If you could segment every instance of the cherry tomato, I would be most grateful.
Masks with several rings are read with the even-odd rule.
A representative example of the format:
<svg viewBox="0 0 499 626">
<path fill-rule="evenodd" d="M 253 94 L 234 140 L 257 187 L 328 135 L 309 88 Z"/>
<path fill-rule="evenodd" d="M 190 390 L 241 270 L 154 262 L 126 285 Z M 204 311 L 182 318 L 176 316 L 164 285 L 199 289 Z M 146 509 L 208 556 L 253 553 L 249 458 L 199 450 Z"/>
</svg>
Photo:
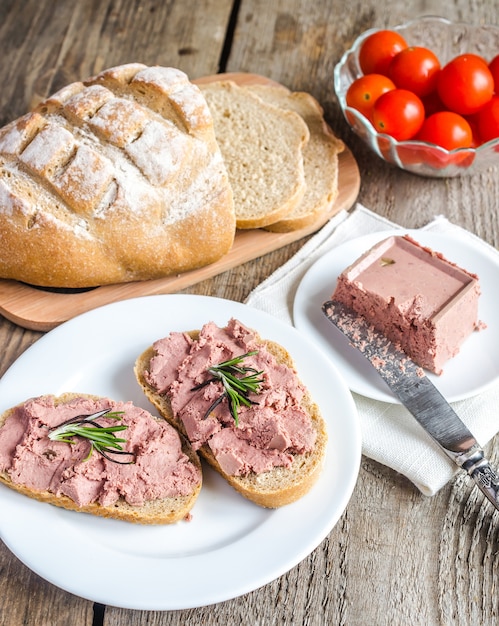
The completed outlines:
<svg viewBox="0 0 499 626">
<path fill-rule="evenodd" d="M 499 55 L 495 56 L 489 64 L 489 70 L 491 71 L 494 81 L 494 87 L 495 93 L 499 95 Z"/>
<path fill-rule="evenodd" d="M 375 73 L 387 75 L 389 66 L 392 59 L 397 53 L 407 47 L 406 41 L 400 34 L 395 31 L 387 30 L 379 30 L 368 36 L 361 46 L 359 53 L 359 64 L 364 74 Z"/>
<path fill-rule="evenodd" d="M 385 93 L 378 98 L 373 108 L 373 124 L 378 132 L 387 134 L 399 141 L 410 139 L 419 131 L 424 121 L 424 107 L 420 98 L 408 90 L 399 89 L 395 89 Z"/>
<path fill-rule="evenodd" d="M 411 91 L 420 97 L 426 96 L 432 92 L 436 87 L 438 73 L 440 69 L 440 63 L 436 55 L 430 50 L 423 47 L 411 46 L 399 52 L 392 60 L 389 66 L 388 74 L 397 87 Z"/>
<path fill-rule="evenodd" d="M 415 139 L 438 145 L 448 150 L 471 147 L 473 138 L 471 127 L 467 120 L 459 114 L 449 111 L 442 111 L 433 114 L 426 118 Z"/>
<path fill-rule="evenodd" d="M 494 79 L 485 61 L 477 55 L 471 54 L 464 54 L 456 57 L 441 69 L 437 83 L 437 91 L 444 105 L 450 110 L 463 115 L 467 115 L 475 113 L 487 102 L 491 99 L 494 89 Z"/>
<path fill-rule="evenodd" d="M 499 137 L 499 95 L 496 95 L 481 109 L 477 115 L 478 132 L 481 141 L 485 143 L 495 138 Z"/>
<path fill-rule="evenodd" d="M 380 95 L 395 88 L 394 84 L 388 77 L 378 74 L 367 74 L 356 79 L 350 86 L 346 94 L 346 101 L 347 105 L 358 110 L 363 115 L 372 122 L 372 111 L 374 104 Z"/>
</svg>

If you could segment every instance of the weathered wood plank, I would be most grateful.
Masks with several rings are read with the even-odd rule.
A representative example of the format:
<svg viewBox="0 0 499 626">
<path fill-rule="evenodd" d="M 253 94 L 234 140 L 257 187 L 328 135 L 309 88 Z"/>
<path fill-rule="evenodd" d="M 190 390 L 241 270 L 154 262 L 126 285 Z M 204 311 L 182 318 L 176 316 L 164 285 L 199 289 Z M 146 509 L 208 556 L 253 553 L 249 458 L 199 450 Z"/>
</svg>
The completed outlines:
<svg viewBox="0 0 499 626">
<path fill-rule="evenodd" d="M 0 98 L 0 125 L 4 124 L 29 110 L 32 104 L 70 82 L 85 78 L 107 67 L 130 62 L 138 62 L 179 67 L 193 77 L 217 73 L 231 10 L 231 3 L 218 0 L 205 0 L 201 3 L 191 0 L 161 2 L 128 0 L 101 0 L 39 2 L 35 0 L 24 0 L 20 2 L 4 2 L 0 8 L 0 40 L 2 44 L 2 77 L 4 82 Z"/>
</svg>

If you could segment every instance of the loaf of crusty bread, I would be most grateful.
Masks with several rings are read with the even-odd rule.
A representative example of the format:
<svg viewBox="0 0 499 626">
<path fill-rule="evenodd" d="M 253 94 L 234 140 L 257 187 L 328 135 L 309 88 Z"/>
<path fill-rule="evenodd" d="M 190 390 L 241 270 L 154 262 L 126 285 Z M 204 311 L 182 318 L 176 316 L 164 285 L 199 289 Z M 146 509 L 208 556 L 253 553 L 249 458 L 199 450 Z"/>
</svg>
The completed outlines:
<svg viewBox="0 0 499 626">
<path fill-rule="evenodd" d="M 39 104 L 36 109 L 0 130 L 0 276 L 46 287 L 84 287 L 157 278 L 203 266 L 216 261 L 231 249 L 235 232 L 235 219 L 232 193 L 224 163 L 215 136 L 212 117 L 201 91 L 179 69 L 147 66 L 133 63 L 108 69 L 87 80 L 70 84 Z"/>
<path fill-rule="evenodd" d="M 301 201 L 306 190 L 302 150 L 309 138 L 309 130 L 303 119 L 295 112 L 264 101 L 249 90 L 229 80 L 220 80 L 199 85 L 206 99 L 214 120 L 216 137 L 225 161 L 233 191 L 237 227 L 241 229 L 260 228 L 276 222 L 290 214 Z"/>
<path fill-rule="evenodd" d="M 299 114 L 308 126 L 310 138 L 302 148 L 305 181 L 306 185 L 305 193 L 301 201 L 288 215 L 276 222 L 265 227 L 273 232 L 288 232 L 303 228 L 313 223 L 332 206 L 338 195 L 338 154 L 344 150 L 344 143 L 334 135 L 324 118 L 324 113 L 322 108 L 313 96 L 304 92 L 293 92 L 281 85 L 265 85 L 248 85 L 246 88 L 266 102 L 276 105 L 285 110 L 291 110 Z"/>
<path fill-rule="evenodd" d="M 148 500 L 139 505 L 128 503 L 122 495 L 113 504 L 103 505 L 96 501 L 88 504 L 80 505 L 67 495 L 63 494 L 56 495 L 53 491 L 43 490 L 13 481 L 8 470 L 0 471 L 0 482 L 10 488 L 31 498 L 70 510 L 141 524 L 170 524 L 188 517 L 201 489 L 202 477 L 199 457 L 181 436 L 180 443 L 183 455 L 182 462 L 191 466 L 193 484 L 189 494 Z M 71 405 L 82 400 L 87 400 L 101 408 L 110 407 L 114 410 L 126 410 L 127 403 L 120 403 L 88 394 L 66 393 L 58 397 L 44 396 L 39 398 L 49 406 Z M 6 422 L 19 408 L 27 405 L 30 400 L 11 408 L 0 415 L 0 435 Z M 135 462 L 142 464 L 148 454 L 146 445 L 141 446 L 140 457 L 135 458 Z M 147 418 L 157 420 L 163 430 L 165 423 L 161 417 L 154 417 L 147 412 L 143 411 Z M 2 444 L 1 460 L 9 441 L 8 437 Z M 116 436 L 126 438 L 126 431 L 116 432 Z M 74 463 L 79 464 L 86 462 L 79 459 Z M 74 468 L 68 467 L 66 471 L 73 472 Z M 49 457 L 51 452 L 49 449 L 45 454 Z M 66 446 L 71 444 L 59 443 L 59 445 Z M 122 423 L 127 423 L 125 417 Z M 99 456 L 94 451 L 92 455 Z M 114 462 L 109 466 L 116 466 Z M 175 430 L 175 436 L 179 436 Z"/>
<path fill-rule="evenodd" d="M 254 503 L 267 508 L 276 508 L 296 501 L 307 493 L 319 477 L 325 456 L 327 443 L 327 432 L 325 422 L 318 407 L 307 390 L 300 404 L 309 416 L 316 435 L 315 445 L 312 451 L 293 455 L 292 464 L 288 467 L 277 467 L 262 473 L 251 472 L 242 476 L 228 474 L 221 467 L 207 443 L 203 444 L 197 451 L 235 490 Z M 150 346 L 136 359 L 135 372 L 137 380 L 146 396 L 162 416 L 183 435 L 188 437 L 181 419 L 174 414 L 167 394 L 161 394 L 148 382 L 147 377 L 151 360 L 157 355 L 154 346 Z M 258 344 L 266 347 L 280 365 L 284 365 L 295 371 L 295 366 L 292 358 L 287 350 L 276 342 L 265 340 L 256 335 Z M 199 337 L 199 331 L 191 331 L 187 333 L 194 341 Z"/>
</svg>

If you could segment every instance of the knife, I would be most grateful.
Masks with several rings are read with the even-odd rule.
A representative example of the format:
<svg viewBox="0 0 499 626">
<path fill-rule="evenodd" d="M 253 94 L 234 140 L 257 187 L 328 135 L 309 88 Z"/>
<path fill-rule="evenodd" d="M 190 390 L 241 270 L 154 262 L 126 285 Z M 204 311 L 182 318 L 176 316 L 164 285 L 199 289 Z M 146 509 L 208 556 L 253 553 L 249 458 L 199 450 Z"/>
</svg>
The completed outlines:
<svg viewBox="0 0 499 626">
<path fill-rule="evenodd" d="M 402 403 L 432 438 L 455 463 L 472 477 L 481 490 L 497 509 L 499 509 L 499 476 L 489 463 L 473 435 L 420 367 L 415 364 L 407 355 L 364 319 L 343 304 L 335 301 L 328 301 L 323 304 L 322 309 L 327 318 L 349 339 L 350 343 L 362 353 Z"/>
</svg>

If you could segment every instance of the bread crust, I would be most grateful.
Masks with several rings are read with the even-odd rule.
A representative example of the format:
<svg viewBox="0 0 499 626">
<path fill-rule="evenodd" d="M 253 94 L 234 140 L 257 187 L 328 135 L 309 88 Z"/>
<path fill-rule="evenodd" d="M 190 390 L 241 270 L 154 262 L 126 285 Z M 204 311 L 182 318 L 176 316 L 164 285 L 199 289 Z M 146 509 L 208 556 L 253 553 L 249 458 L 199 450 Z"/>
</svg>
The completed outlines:
<svg viewBox="0 0 499 626">
<path fill-rule="evenodd" d="M 110 506 L 104 506 L 98 503 L 93 503 L 82 506 L 77 505 L 72 499 L 65 495 L 57 495 L 45 490 L 36 490 L 19 484 L 13 483 L 6 472 L 0 472 L 0 482 L 12 489 L 28 497 L 72 511 L 87 513 L 97 516 L 146 525 L 171 524 L 186 518 L 193 506 L 201 489 L 202 484 L 201 480 L 191 494 L 174 498 L 168 498 L 147 502 L 140 506 L 129 505 L 122 497 L 114 504 Z M 79 398 L 98 400 L 99 396 L 80 393 L 65 393 L 55 398 L 55 405 L 63 404 Z M 182 450 L 196 467 L 201 470 L 199 457 L 192 449 L 184 437 L 181 437 Z M 11 414 L 15 411 L 17 407 L 12 407 L 0 415 L 0 429 Z"/>
<path fill-rule="evenodd" d="M 84 81 L 70 84 L 39 104 L 34 111 L 0 129 L 0 229 L 2 233 L 0 252 L 0 276 L 40 286 L 77 288 L 158 278 L 204 266 L 218 260 L 230 250 L 235 236 L 235 219 L 232 191 L 214 133 L 212 117 L 200 89 L 176 68 L 150 67 L 135 63 L 108 69 Z"/>
<path fill-rule="evenodd" d="M 302 402 L 303 407 L 309 415 L 317 435 L 316 443 L 312 452 L 293 456 L 293 462 L 289 468 L 279 467 L 261 474 L 251 473 L 246 476 L 232 476 L 223 471 L 206 443 L 198 451 L 201 457 L 237 491 L 247 499 L 263 507 L 276 508 L 292 503 L 305 495 L 317 481 L 322 469 L 326 451 L 328 437 L 325 422 L 318 408 L 307 391 Z M 156 352 L 151 345 L 137 358 L 134 369 L 136 378 L 144 393 L 160 414 L 185 437 L 187 437 L 183 424 L 173 413 L 168 398 L 156 392 L 145 378 L 145 373 L 149 368 L 149 364 Z M 278 343 L 260 338 L 259 340 L 274 356 L 278 361 L 294 369 L 294 363 L 288 351 Z M 200 331 L 194 330 L 187 333 L 195 340 L 198 336 Z"/>
</svg>

